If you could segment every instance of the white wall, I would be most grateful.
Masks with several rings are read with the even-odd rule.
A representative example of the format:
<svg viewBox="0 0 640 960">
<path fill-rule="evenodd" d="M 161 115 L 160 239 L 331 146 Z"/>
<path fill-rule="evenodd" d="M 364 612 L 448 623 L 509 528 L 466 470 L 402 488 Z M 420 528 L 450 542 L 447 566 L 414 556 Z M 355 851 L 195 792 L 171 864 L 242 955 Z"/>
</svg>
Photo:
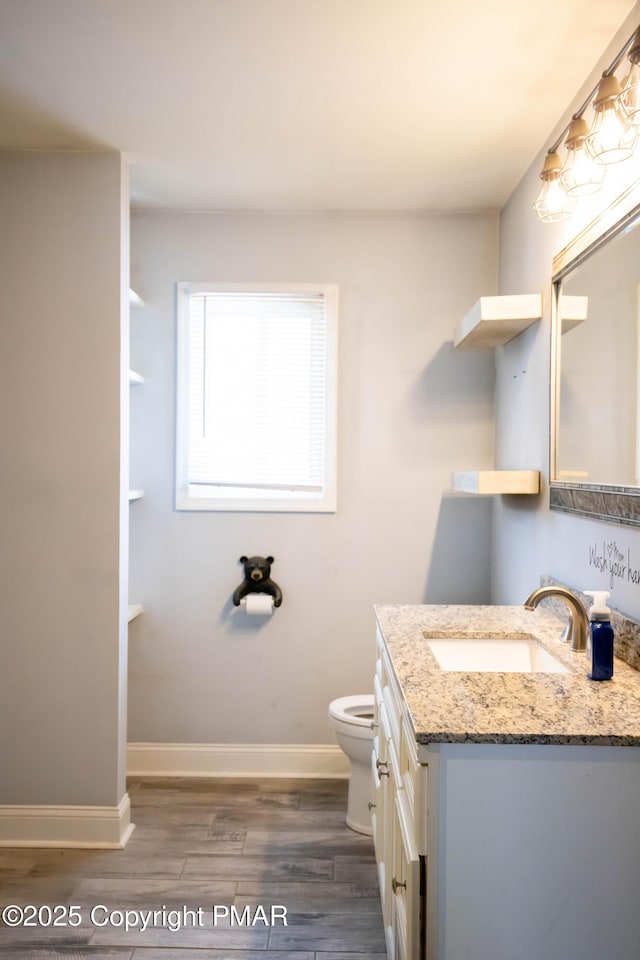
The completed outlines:
<svg viewBox="0 0 640 960">
<path fill-rule="evenodd" d="M 146 488 L 145 499 L 131 509 L 131 597 L 145 606 L 145 614 L 130 626 L 129 741 L 325 743 L 333 739 L 325 721 L 331 698 L 373 689 L 373 602 L 487 602 L 490 592 L 491 500 L 447 496 L 451 470 L 492 466 L 494 362 L 492 351 L 452 351 L 451 339 L 457 322 L 478 296 L 496 291 L 496 216 L 489 214 L 451 216 L 138 214 L 132 217 L 132 279 L 148 305 L 132 317 L 132 365 L 146 376 L 145 386 L 132 391 L 132 484 Z M 175 283 L 180 280 L 337 282 L 340 288 L 338 513 L 334 515 L 179 513 L 173 511 L 175 398 Z M 242 553 L 274 554 L 273 575 L 285 594 L 283 606 L 263 625 L 231 607 L 230 596 L 242 577 L 238 559 Z"/>
<path fill-rule="evenodd" d="M 496 462 L 501 466 L 539 468 L 547 481 L 549 474 L 549 420 L 550 316 L 552 259 L 618 190 L 609 177 L 609 190 L 586 200 L 572 220 L 556 224 L 541 224 L 531 207 L 540 186 L 538 176 L 546 149 L 640 21 L 639 3 L 619 33 L 567 109 L 503 211 L 500 226 L 500 293 L 543 292 L 545 304 L 543 320 L 497 352 L 496 433 Z M 545 484 L 541 497 L 519 501 L 504 498 L 495 505 L 494 530 L 493 600 L 498 603 L 520 603 L 537 584 L 542 573 L 550 574 L 578 589 L 612 589 L 611 604 L 633 616 L 640 617 L 640 585 L 629 578 L 629 569 L 640 569 L 640 530 L 627 526 L 593 521 L 548 510 L 548 490 Z M 604 557 L 607 564 L 621 553 L 626 571 L 620 577 L 589 562 L 594 552 Z M 638 175 L 639 160 L 631 160 L 621 175 L 620 186 Z"/>
<path fill-rule="evenodd" d="M 128 322 L 120 307 L 128 279 L 128 181 L 119 154 L 0 154 L 0 207 L 3 213 L 0 246 L 0 293 L 3 313 L 0 364 L 2 467 L 0 472 L 2 549 L 0 620 L 2 667 L 0 674 L 0 804 L 116 805 L 123 796 L 126 674 L 126 595 L 121 595 L 120 576 L 126 577 L 126 522 L 120 490 L 121 471 L 127 470 L 120 453 L 127 431 L 121 395 L 121 343 Z"/>
</svg>

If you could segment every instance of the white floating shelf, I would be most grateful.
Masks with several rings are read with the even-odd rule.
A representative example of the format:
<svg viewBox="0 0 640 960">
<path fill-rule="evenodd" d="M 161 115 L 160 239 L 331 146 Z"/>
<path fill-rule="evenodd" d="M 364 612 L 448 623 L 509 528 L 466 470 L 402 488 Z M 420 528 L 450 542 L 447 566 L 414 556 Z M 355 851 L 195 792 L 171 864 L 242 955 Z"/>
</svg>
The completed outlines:
<svg viewBox="0 0 640 960">
<path fill-rule="evenodd" d="M 588 296 L 580 295 L 570 295 L 560 294 L 558 301 L 558 314 L 561 326 L 561 333 L 564 335 L 578 325 L 586 320 L 588 315 Z"/>
<path fill-rule="evenodd" d="M 129 301 L 130 305 L 143 306 L 144 302 L 140 296 L 131 288 L 129 288 Z"/>
<path fill-rule="evenodd" d="M 129 385 L 132 386 L 139 385 L 144 383 L 144 377 L 140 374 L 130 369 L 129 372 Z"/>
<path fill-rule="evenodd" d="M 542 294 L 537 294 L 481 297 L 466 315 L 458 327 L 454 340 L 454 348 L 497 347 L 508 342 L 532 324 L 542 317 Z"/>
<path fill-rule="evenodd" d="M 143 613 L 143 609 L 142 605 L 138 604 L 129 604 L 128 609 L 128 622 L 130 622 L 134 619 L 139 616 Z"/>
<path fill-rule="evenodd" d="M 129 502 L 137 501 L 144 497 L 144 489 L 130 489 L 128 496 Z"/>
<path fill-rule="evenodd" d="M 452 487 L 454 491 L 480 495 L 513 494 L 538 494 L 540 489 L 540 473 L 536 470 L 497 470 L 493 471 L 469 471 L 453 472 L 452 477 Z"/>
</svg>

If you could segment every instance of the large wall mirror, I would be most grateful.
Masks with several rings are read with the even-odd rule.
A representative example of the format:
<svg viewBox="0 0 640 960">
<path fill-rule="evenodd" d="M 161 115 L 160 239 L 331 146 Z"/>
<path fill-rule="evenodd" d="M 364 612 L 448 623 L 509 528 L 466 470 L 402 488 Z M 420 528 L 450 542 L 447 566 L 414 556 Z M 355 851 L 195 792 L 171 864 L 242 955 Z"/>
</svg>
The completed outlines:
<svg viewBox="0 0 640 960">
<path fill-rule="evenodd" d="M 620 523 L 640 525 L 640 206 L 635 206 L 613 223 L 614 210 L 608 212 L 608 222 L 595 222 L 555 258 L 553 284 L 550 508 Z"/>
</svg>

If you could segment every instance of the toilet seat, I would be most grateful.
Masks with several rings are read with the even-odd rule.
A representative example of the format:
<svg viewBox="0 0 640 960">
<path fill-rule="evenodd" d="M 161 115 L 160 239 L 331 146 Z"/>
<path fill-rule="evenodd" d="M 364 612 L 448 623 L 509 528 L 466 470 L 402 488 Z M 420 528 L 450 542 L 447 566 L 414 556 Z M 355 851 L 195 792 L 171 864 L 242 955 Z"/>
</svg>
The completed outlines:
<svg viewBox="0 0 640 960">
<path fill-rule="evenodd" d="M 344 732 L 348 735 L 356 737 L 372 737 L 372 724 L 374 716 L 374 696 L 367 694 L 342 697 L 332 701 L 329 706 L 329 716 L 336 726 L 343 725 Z"/>
</svg>

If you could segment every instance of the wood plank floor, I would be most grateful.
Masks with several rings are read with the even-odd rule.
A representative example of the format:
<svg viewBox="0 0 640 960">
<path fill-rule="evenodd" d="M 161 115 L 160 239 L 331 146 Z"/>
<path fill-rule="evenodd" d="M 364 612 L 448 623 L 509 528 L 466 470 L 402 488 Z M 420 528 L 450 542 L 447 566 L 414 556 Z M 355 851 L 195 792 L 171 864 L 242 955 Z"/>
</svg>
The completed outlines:
<svg viewBox="0 0 640 960">
<path fill-rule="evenodd" d="M 384 960 L 386 951 L 372 841 L 345 827 L 346 780 L 214 780 L 135 778 L 128 785 L 136 831 L 123 851 L 0 848 L 0 905 L 76 905 L 83 922 L 78 926 L 47 926 L 46 910 L 35 928 L 0 926 L 0 959 L 10 960 L 250 960 Z M 123 927 L 123 911 L 133 911 L 128 932 Z M 271 908 L 286 908 L 286 927 L 282 921 L 283 909 L 275 909 L 271 926 Z"/>
</svg>

